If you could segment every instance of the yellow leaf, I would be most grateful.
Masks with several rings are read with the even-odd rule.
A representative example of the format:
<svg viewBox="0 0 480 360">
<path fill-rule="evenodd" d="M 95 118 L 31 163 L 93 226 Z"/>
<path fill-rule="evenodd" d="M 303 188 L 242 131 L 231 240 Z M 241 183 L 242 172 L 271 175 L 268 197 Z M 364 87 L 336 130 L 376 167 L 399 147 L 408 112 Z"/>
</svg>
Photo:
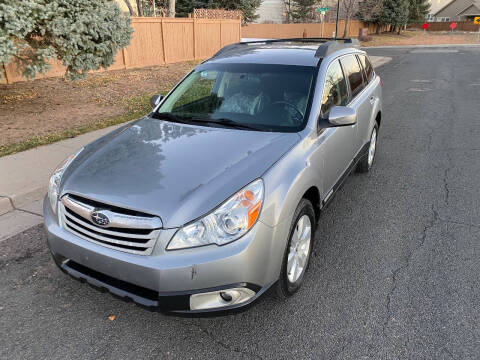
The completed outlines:
<svg viewBox="0 0 480 360">
<path fill-rule="evenodd" d="M 108 318 L 111 322 L 112 321 L 116 319 L 116 316 L 115 315 L 112 315 L 108 316 Z"/>
</svg>

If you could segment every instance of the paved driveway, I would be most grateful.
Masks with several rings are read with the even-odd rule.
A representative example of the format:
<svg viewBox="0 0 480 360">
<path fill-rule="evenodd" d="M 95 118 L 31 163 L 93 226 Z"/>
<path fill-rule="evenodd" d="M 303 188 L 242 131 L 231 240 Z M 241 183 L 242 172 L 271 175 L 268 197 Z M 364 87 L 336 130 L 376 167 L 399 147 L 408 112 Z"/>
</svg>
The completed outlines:
<svg viewBox="0 0 480 360">
<path fill-rule="evenodd" d="M 414 50 L 369 50 L 373 54 L 393 57 L 393 61 L 380 69 L 384 84 L 385 110 L 374 171 L 366 176 L 352 175 L 322 217 L 317 231 L 314 255 L 303 290 L 286 302 L 280 302 L 269 296 L 247 312 L 216 318 L 179 318 L 153 313 L 98 292 L 61 274 L 50 261 L 42 228 L 37 226 L 0 244 L 0 359 L 73 358 L 98 359 L 136 358 L 217 359 L 231 358 L 400 359 L 475 359 L 480 355 L 480 50 L 472 48 L 460 48 L 456 52 Z"/>
</svg>

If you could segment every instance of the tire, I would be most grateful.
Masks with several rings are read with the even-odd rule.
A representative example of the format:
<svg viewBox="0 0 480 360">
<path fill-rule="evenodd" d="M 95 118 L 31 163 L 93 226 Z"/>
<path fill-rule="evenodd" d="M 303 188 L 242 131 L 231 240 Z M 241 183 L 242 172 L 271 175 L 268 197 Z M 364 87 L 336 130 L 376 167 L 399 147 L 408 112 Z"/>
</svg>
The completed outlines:
<svg viewBox="0 0 480 360">
<path fill-rule="evenodd" d="M 307 269 L 309 264 L 313 242 L 316 223 L 314 210 L 310 200 L 302 199 L 298 205 L 294 214 L 292 223 L 290 227 L 288 241 L 284 255 L 280 274 L 276 287 L 276 291 L 278 299 L 285 299 L 291 296 L 297 292 L 301 286 Z M 309 224 L 310 226 L 309 240 L 307 245 L 306 236 L 303 241 L 301 236 L 297 236 L 298 232 L 297 227 L 304 225 L 304 231 Z M 294 259 L 297 261 L 297 266 L 293 272 Z M 288 271 L 290 266 L 290 274 Z M 300 219 L 303 222 L 300 224 Z"/>
<path fill-rule="evenodd" d="M 374 163 L 376 152 L 377 143 L 378 135 L 378 126 L 376 123 L 371 134 L 367 153 L 357 165 L 356 171 L 359 173 L 366 173 L 370 171 Z M 372 147 L 372 143 L 373 145 L 373 150 Z"/>
</svg>

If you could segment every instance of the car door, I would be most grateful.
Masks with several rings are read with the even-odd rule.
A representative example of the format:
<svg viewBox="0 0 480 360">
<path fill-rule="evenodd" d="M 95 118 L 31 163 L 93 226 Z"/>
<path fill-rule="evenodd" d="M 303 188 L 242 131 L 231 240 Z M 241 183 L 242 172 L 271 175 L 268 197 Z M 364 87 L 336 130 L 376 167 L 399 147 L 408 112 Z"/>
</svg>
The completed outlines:
<svg viewBox="0 0 480 360">
<path fill-rule="evenodd" d="M 332 193 L 336 184 L 340 183 L 340 180 L 352 161 L 353 157 L 354 145 L 356 137 L 356 125 L 340 127 L 333 127 L 321 129 L 319 137 L 322 142 L 323 150 L 324 171 L 323 175 L 324 187 L 326 191 L 325 199 L 327 199 Z M 322 98 L 321 115 L 323 119 L 327 119 L 331 109 L 335 106 L 346 106 L 349 101 L 348 86 L 342 67 L 338 59 L 330 64 L 326 72 L 325 80 Z"/>
<path fill-rule="evenodd" d="M 357 130 L 356 137 L 354 141 L 354 157 L 358 154 L 364 144 L 364 134 L 368 129 L 371 113 L 372 104 L 370 98 L 371 94 L 366 87 L 366 80 L 360 63 L 358 58 L 354 53 L 341 58 L 341 62 L 347 77 L 351 95 L 351 99 L 348 105 L 356 110 L 357 118 Z"/>
<path fill-rule="evenodd" d="M 376 104 L 379 100 L 375 85 L 374 84 L 375 73 L 371 62 L 365 54 L 359 54 L 357 56 L 362 67 L 365 81 L 365 94 L 362 95 L 362 101 L 360 118 L 358 120 L 358 130 L 357 134 L 358 138 L 358 145 L 360 148 L 368 142 L 369 142 L 371 133 L 371 122 L 374 116 L 373 112 Z"/>
</svg>

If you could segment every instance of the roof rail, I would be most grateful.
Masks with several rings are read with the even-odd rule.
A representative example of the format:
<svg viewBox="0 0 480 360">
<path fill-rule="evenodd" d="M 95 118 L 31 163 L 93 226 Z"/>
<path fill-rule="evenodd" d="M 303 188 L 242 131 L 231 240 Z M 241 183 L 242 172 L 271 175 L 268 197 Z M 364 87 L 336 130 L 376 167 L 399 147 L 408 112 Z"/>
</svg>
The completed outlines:
<svg viewBox="0 0 480 360">
<path fill-rule="evenodd" d="M 322 43 L 317 50 L 314 57 L 322 58 L 327 56 L 336 51 L 346 48 L 352 47 L 356 47 L 360 46 L 360 42 L 357 39 L 349 38 L 288 38 L 286 39 L 274 39 L 258 40 L 242 42 L 231 44 L 224 47 L 219 50 L 213 57 L 215 57 L 227 52 L 228 51 L 237 48 L 254 44 L 264 44 L 288 42 L 319 43 Z"/>
<path fill-rule="evenodd" d="M 360 47 L 360 42 L 356 39 L 335 39 L 337 40 L 328 41 L 321 45 L 320 45 L 315 54 L 315 57 L 324 58 L 339 50 L 347 48 L 356 47 Z"/>
</svg>

